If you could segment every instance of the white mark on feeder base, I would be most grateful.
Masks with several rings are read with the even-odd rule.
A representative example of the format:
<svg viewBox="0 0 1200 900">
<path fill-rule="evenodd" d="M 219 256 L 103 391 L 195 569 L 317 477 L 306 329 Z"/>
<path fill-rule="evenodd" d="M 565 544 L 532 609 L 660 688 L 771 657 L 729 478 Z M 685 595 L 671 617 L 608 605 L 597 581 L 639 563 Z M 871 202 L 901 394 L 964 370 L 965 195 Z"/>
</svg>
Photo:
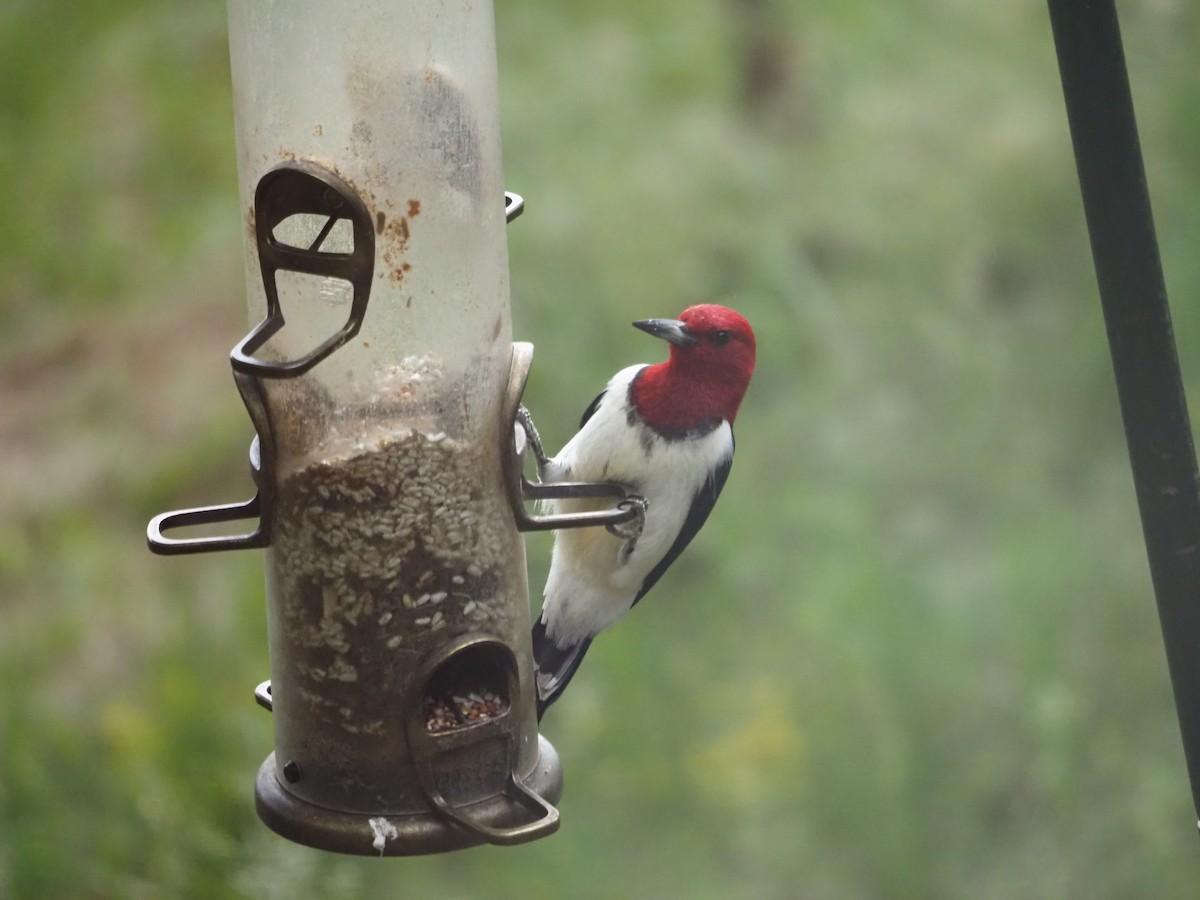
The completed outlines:
<svg viewBox="0 0 1200 900">
<path fill-rule="evenodd" d="M 385 817 L 374 817 L 367 821 L 374 835 L 372 845 L 382 857 L 387 839 L 395 839 L 399 837 L 399 830 Z"/>
</svg>

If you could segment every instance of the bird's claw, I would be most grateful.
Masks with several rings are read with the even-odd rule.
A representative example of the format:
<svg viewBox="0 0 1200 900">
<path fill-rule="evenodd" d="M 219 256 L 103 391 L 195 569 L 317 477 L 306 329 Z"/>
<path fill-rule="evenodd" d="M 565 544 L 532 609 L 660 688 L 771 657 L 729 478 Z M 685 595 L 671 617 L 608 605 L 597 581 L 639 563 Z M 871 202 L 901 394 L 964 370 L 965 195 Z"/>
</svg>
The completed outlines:
<svg viewBox="0 0 1200 900">
<path fill-rule="evenodd" d="M 623 510 L 632 509 L 634 513 L 632 518 L 624 522 L 605 526 L 608 531 L 615 536 L 628 542 L 631 550 L 633 545 L 640 536 L 644 528 L 646 515 L 648 508 L 648 502 L 646 498 L 640 495 L 630 495 L 617 504 L 617 508 Z"/>
<path fill-rule="evenodd" d="M 516 413 L 516 420 L 526 435 L 528 443 L 534 454 L 539 474 L 543 472 L 549 461 L 544 451 L 540 436 L 528 410 L 524 405 L 519 404 Z"/>
</svg>

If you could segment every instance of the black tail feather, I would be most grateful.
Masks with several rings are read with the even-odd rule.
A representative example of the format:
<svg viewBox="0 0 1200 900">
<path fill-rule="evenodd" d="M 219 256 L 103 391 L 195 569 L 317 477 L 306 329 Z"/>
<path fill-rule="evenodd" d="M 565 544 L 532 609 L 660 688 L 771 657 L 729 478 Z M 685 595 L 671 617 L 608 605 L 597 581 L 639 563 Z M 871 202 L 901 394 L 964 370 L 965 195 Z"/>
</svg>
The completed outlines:
<svg viewBox="0 0 1200 900">
<path fill-rule="evenodd" d="M 578 668 L 591 642 L 590 638 L 562 649 L 547 635 L 544 621 L 539 618 L 532 627 L 533 654 L 535 663 L 534 677 L 537 717 L 539 722 L 547 709 L 563 692 Z"/>
</svg>

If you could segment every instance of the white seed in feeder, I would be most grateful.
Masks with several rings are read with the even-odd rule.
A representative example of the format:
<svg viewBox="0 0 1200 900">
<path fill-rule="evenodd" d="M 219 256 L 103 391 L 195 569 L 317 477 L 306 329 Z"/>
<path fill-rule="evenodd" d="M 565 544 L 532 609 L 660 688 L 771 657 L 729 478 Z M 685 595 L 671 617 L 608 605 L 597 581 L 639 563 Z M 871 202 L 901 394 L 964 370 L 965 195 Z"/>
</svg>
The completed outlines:
<svg viewBox="0 0 1200 900">
<path fill-rule="evenodd" d="M 462 631 L 494 626 L 504 607 L 478 597 L 506 580 L 512 563 L 505 531 L 507 509 L 494 507 L 502 498 L 480 505 L 480 462 L 478 452 L 441 432 L 436 442 L 418 431 L 405 430 L 381 439 L 355 441 L 359 448 L 346 457 L 331 453 L 290 473 L 279 485 L 276 541 L 272 542 L 276 576 L 285 597 L 284 628 L 302 671 L 299 694 L 328 721 L 328 690 L 354 676 L 361 683 L 386 664 L 413 629 Z M 337 720 L 339 728 L 360 730 L 371 715 L 365 705 L 370 700 L 338 696 L 353 712 Z M 327 653 L 348 654 L 353 647 L 355 676 L 329 661 Z M 329 499 L 319 500 L 322 486 Z"/>
</svg>

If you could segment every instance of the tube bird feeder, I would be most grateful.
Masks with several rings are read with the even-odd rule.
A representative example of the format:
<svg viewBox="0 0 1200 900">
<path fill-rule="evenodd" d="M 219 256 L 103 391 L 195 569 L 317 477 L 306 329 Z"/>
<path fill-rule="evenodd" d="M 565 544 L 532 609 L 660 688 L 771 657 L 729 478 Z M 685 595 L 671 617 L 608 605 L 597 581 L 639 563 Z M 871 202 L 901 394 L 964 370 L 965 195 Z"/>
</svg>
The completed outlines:
<svg viewBox="0 0 1200 900">
<path fill-rule="evenodd" d="M 493 11 L 487 2 L 229 2 L 228 14 L 251 330 L 230 354 L 234 379 L 255 428 L 250 466 L 258 494 L 248 502 L 163 513 L 148 526 L 150 549 L 163 554 L 264 547 L 271 679 L 258 687 L 258 701 L 273 712 L 274 751 L 261 766 L 256 785 L 257 810 L 266 825 L 294 841 L 343 853 L 402 855 L 530 840 L 555 831 L 562 776 L 555 750 L 538 733 L 533 696 L 528 599 L 522 529 L 558 526 L 523 511 L 521 431 L 513 425 L 533 350 L 511 338 L 505 223 L 521 210 L 520 198 L 502 192 Z M 179 528 L 250 521 L 242 533 L 179 537 Z"/>
</svg>

